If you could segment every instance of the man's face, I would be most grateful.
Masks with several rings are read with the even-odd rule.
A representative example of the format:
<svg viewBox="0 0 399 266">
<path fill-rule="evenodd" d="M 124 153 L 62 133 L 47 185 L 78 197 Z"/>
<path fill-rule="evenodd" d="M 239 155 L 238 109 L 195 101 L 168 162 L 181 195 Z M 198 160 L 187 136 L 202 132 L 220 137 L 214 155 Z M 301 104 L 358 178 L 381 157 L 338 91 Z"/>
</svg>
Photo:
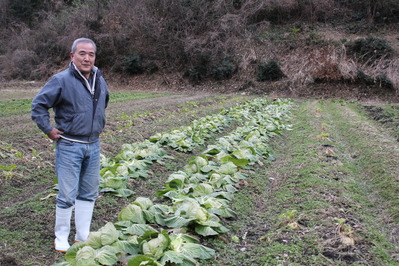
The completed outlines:
<svg viewBox="0 0 399 266">
<path fill-rule="evenodd" d="M 96 55 L 94 47 L 91 42 L 81 42 L 77 44 L 75 52 L 70 54 L 72 62 L 76 65 L 77 68 L 87 79 L 90 75 L 91 70 L 94 65 Z"/>
</svg>

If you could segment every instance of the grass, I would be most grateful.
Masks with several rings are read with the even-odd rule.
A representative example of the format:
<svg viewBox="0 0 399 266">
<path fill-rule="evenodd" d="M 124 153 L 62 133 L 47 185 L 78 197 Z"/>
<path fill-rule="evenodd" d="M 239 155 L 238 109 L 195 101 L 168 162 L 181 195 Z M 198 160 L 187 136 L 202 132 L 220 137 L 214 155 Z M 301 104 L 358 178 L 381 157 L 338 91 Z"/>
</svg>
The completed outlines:
<svg viewBox="0 0 399 266">
<path fill-rule="evenodd" d="M 382 124 L 386 129 L 390 130 L 392 135 L 399 140 L 399 105 L 397 104 L 388 102 L 384 104 L 370 105 L 357 105 L 358 112 L 363 112 Z"/>
<path fill-rule="evenodd" d="M 30 112 L 31 108 L 32 99 L 31 98 L 27 99 L 13 99 L 6 101 L 0 101 L 0 117 L 6 117 L 25 114 Z M 148 99 L 167 96 L 171 93 L 151 93 L 151 94 L 143 92 L 111 92 L 112 96 L 110 99 L 110 103 L 116 103 L 120 102 L 133 101 L 143 99 Z"/>
<path fill-rule="evenodd" d="M 208 264 L 213 265 L 340 265 L 355 264 L 398 265 L 395 256 L 397 244 L 390 236 L 392 229 L 397 227 L 397 221 L 393 222 L 396 205 L 396 186 L 383 186 L 373 180 L 386 179 L 382 183 L 392 183 L 396 172 L 392 161 L 395 156 L 389 148 L 383 150 L 380 144 L 381 137 L 386 137 L 389 144 L 397 146 L 392 136 L 387 135 L 382 128 L 361 114 L 355 112 L 357 104 L 344 104 L 334 101 L 306 101 L 299 104 L 294 120 L 294 130 L 274 142 L 276 161 L 267 162 L 264 168 L 256 171 L 248 181 L 248 186 L 239 191 L 234 204 L 234 208 L 238 214 L 234 221 L 229 222 L 231 230 L 228 235 L 237 235 L 240 240 L 237 244 L 226 237 L 208 242 L 218 249 L 216 259 Z M 393 167 L 383 171 L 385 178 L 381 174 L 381 165 L 389 165 Z M 329 132 L 328 137 L 321 139 L 320 132 Z M 371 156 L 378 153 L 384 153 L 384 156 Z M 374 134 L 380 138 L 373 139 Z"/>
<path fill-rule="evenodd" d="M 23 99 L 19 100 L 1 101 L 0 102 L 0 107 L 1 111 L 0 113 L 0 117 L 6 117 L 14 115 L 20 115 L 29 112 L 31 108 L 31 104 L 32 100 L 30 99 Z"/>
<path fill-rule="evenodd" d="M 110 103 L 117 103 L 122 102 L 133 101 L 143 99 L 148 99 L 167 96 L 172 94 L 166 92 L 162 93 L 158 93 L 154 92 L 153 93 L 143 92 L 121 91 L 118 91 L 114 92 L 110 92 L 111 96 L 110 99 Z"/>
</svg>

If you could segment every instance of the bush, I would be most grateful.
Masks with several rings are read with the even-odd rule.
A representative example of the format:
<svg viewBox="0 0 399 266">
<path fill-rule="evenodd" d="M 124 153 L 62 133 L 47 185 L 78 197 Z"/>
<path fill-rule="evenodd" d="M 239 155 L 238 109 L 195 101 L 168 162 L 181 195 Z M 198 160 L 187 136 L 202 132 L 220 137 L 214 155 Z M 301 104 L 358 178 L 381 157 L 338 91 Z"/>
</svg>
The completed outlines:
<svg viewBox="0 0 399 266">
<path fill-rule="evenodd" d="M 357 74 L 357 81 L 361 83 L 362 84 L 369 85 L 373 85 L 374 83 L 374 79 L 363 72 L 364 71 L 359 70 Z"/>
<path fill-rule="evenodd" d="M 120 61 L 122 62 L 121 63 L 117 63 L 121 60 L 112 60 L 117 62 L 116 63 L 112 64 L 111 63 L 113 73 L 114 72 L 122 72 L 126 73 L 130 75 L 136 75 L 145 73 L 150 74 L 152 74 L 159 70 L 159 68 L 155 61 L 144 61 L 141 55 L 133 54 L 132 55 L 125 57 L 125 59 Z M 102 66 L 106 68 L 106 65 Z"/>
<path fill-rule="evenodd" d="M 234 73 L 235 73 L 236 69 L 236 67 L 234 63 L 228 60 L 224 60 L 221 64 L 215 66 L 213 70 L 213 76 L 215 80 L 225 80 L 231 78 Z"/>
<path fill-rule="evenodd" d="M 136 54 L 133 54 L 129 56 L 125 58 L 125 59 L 123 62 L 123 70 L 127 73 L 131 75 L 138 74 L 142 74 L 144 71 L 144 69 L 141 57 L 140 56 Z"/>
<path fill-rule="evenodd" d="M 151 61 L 145 64 L 145 72 L 148 74 L 152 74 L 158 71 L 159 69 L 158 65 L 153 61 Z"/>
<path fill-rule="evenodd" d="M 16 19 L 24 22 L 30 25 L 32 25 L 33 22 L 35 18 L 37 12 L 44 7 L 42 1 L 34 0 L 12 0 L 14 1 L 10 1 L 10 5 L 9 7 L 11 15 Z"/>
<path fill-rule="evenodd" d="M 381 74 L 381 75 L 376 76 L 375 81 L 377 85 L 381 88 L 387 89 L 389 91 L 394 91 L 395 89 L 394 85 L 393 84 L 385 74 Z"/>
<path fill-rule="evenodd" d="M 379 23 L 397 23 L 399 20 L 399 4 L 397 0 L 377 0 L 373 1 L 357 0 L 335 0 L 337 4 L 343 7 L 347 7 L 351 12 L 353 14 L 353 18 L 359 20 L 366 19 L 370 22 Z"/>
<path fill-rule="evenodd" d="M 190 68 L 184 73 L 184 77 L 189 79 L 189 81 L 193 83 L 197 83 L 207 78 L 208 76 L 208 67 L 210 63 L 209 57 L 205 55 L 201 55 L 194 58 L 192 60 L 192 64 Z"/>
<path fill-rule="evenodd" d="M 262 63 L 257 67 L 256 76 L 258 81 L 273 81 L 278 80 L 286 76 L 284 74 L 282 71 L 279 66 L 277 62 L 273 60 L 270 60 L 272 61 Z"/>
<path fill-rule="evenodd" d="M 371 36 L 366 38 L 361 38 L 348 43 L 347 46 L 349 53 L 357 59 L 362 62 L 370 64 L 379 59 L 386 57 L 390 57 L 393 53 L 393 49 L 386 40 Z"/>
<path fill-rule="evenodd" d="M 13 54 L 11 60 L 12 64 L 10 70 L 9 68 L 10 73 L 8 73 L 12 79 L 22 79 L 29 80 L 31 77 L 32 72 L 37 66 L 39 62 L 39 58 L 35 52 L 34 51 L 26 50 L 16 50 Z"/>
<path fill-rule="evenodd" d="M 375 86 L 384 89 L 388 91 L 394 91 L 395 87 L 392 82 L 387 76 L 386 74 L 381 74 L 374 77 L 369 76 L 362 71 L 359 70 L 357 74 L 357 81 L 362 84 L 364 84 L 368 86 Z"/>
<path fill-rule="evenodd" d="M 225 80 L 231 78 L 236 71 L 237 67 L 236 67 L 235 63 L 230 60 L 222 60 L 220 64 L 215 64 L 211 61 L 207 55 L 201 55 L 191 59 L 191 65 L 188 70 L 184 73 L 184 77 L 189 79 L 190 82 L 194 83 L 198 83 L 207 79 L 212 79 L 220 81 L 221 80 Z"/>
<path fill-rule="evenodd" d="M 114 38 L 109 34 L 102 34 L 95 36 L 96 37 L 92 39 L 94 40 L 97 46 L 97 50 L 96 65 L 102 69 L 109 67 L 114 65 L 116 60 L 118 56 L 117 50 Z"/>
</svg>

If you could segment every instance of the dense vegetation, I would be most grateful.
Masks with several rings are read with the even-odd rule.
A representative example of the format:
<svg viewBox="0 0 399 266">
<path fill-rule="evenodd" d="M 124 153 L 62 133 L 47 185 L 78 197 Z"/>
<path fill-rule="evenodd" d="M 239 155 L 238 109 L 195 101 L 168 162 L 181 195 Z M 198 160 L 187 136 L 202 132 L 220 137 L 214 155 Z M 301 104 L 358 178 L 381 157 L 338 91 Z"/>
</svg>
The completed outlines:
<svg viewBox="0 0 399 266">
<path fill-rule="evenodd" d="M 98 66 L 107 70 L 108 78 L 118 79 L 136 75 L 160 73 L 179 73 L 181 80 L 196 84 L 210 80 L 214 81 L 229 80 L 239 81 L 237 89 L 248 89 L 260 82 L 264 84 L 282 80 L 279 87 L 291 91 L 309 84 L 329 82 L 355 83 L 386 92 L 392 94 L 398 86 L 398 63 L 394 56 L 397 52 L 392 47 L 392 40 L 388 41 L 384 37 L 396 27 L 399 20 L 399 3 L 394 0 L 285 0 L 281 1 L 241 0 L 139 0 L 132 1 L 112 0 L 58 0 L 48 1 L 26 0 L 1 0 L 0 5 L 0 63 L 1 67 L 0 80 L 44 80 L 64 66 L 67 60 L 71 42 L 76 38 L 86 36 L 95 40 L 99 49 L 97 61 Z M 322 27 L 334 29 L 344 34 L 334 39 L 322 34 Z M 357 40 L 344 37 L 349 35 L 361 37 Z M 267 65 L 275 68 L 261 71 Z"/>
</svg>

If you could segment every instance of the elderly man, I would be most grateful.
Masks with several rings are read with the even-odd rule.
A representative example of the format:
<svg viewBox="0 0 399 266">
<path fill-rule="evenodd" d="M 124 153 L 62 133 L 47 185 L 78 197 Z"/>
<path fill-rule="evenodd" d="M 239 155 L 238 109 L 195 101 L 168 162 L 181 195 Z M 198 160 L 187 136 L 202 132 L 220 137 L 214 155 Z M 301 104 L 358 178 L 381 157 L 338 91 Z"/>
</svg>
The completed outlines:
<svg viewBox="0 0 399 266">
<path fill-rule="evenodd" d="M 66 252 L 70 246 L 68 239 L 70 231 L 70 223 L 73 209 L 75 209 L 75 222 L 76 230 L 75 241 L 85 241 L 89 235 L 95 200 L 97 200 L 100 176 L 100 145 L 99 136 L 105 125 L 105 109 L 108 103 L 109 97 L 107 85 L 99 69 L 94 65 L 96 56 L 96 45 L 91 39 L 81 38 L 74 41 L 70 54 L 71 61 L 67 69 L 53 76 L 44 86 L 32 101 L 32 119 L 45 134 L 56 143 L 56 172 L 59 190 L 56 200 L 55 247 L 57 251 Z M 55 115 L 55 128 L 50 124 L 49 113 L 49 108 L 53 108 Z"/>
</svg>

